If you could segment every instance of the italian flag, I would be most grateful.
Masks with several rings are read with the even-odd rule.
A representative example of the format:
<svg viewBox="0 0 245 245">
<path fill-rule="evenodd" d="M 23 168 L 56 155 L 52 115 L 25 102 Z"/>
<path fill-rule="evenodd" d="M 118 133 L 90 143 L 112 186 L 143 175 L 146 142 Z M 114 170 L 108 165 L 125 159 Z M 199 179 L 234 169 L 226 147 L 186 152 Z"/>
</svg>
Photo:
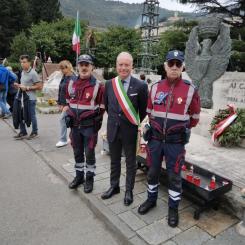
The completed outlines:
<svg viewBox="0 0 245 245">
<path fill-rule="evenodd" d="M 80 44 L 81 28 L 80 26 L 79 15 L 77 11 L 77 20 L 76 18 L 75 26 L 72 39 L 72 47 L 73 51 L 74 51 L 78 54 L 80 54 Z"/>
<path fill-rule="evenodd" d="M 136 111 L 132 103 L 123 87 L 121 80 L 120 81 L 119 77 L 115 77 L 117 78 L 112 79 L 112 84 L 114 92 L 120 106 L 128 120 L 133 124 L 139 126 L 140 122 L 140 120 L 139 116 Z"/>
</svg>

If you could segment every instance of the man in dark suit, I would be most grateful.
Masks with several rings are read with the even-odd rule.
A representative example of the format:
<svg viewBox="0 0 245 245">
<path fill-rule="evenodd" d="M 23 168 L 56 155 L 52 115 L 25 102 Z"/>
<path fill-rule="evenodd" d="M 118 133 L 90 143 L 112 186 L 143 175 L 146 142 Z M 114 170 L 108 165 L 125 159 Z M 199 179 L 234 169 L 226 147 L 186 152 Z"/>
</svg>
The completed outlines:
<svg viewBox="0 0 245 245">
<path fill-rule="evenodd" d="M 111 163 L 110 188 L 100 197 L 103 199 L 107 199 L 120 192 L 120 186 L 119 188 L 121 169 L 121 158 L 122 150 L 123 148 L 126 158 L 126 189 L 124 201 L 124 204 L 128 206 L 133 202 L 133 191 L 137 166 L 136 165 L 136 150 L 138 127 L 139 123 L 143 120 L 146 115 L 146 111 L 148 92 L 147 84 L 131 76 L 131 72 L 133 67 L 133 60 L 132 55 L 126 52 L 123 52 L 118 55 L 116 65 L 118 77 L 107 82 L 105 86 L 104 100 L 105 104 L 105 108 L 108 114 L 107 131 L 107 137 L 109 144 Z"/>
</svg>

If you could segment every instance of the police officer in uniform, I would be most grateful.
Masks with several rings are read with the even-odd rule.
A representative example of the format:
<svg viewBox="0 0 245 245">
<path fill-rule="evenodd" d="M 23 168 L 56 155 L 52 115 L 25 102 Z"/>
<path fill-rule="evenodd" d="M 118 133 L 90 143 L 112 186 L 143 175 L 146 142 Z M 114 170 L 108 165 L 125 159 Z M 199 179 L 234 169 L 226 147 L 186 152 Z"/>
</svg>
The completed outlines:
<svg viewBox="0 0 245 245">
<path fill-rule="evenodd" d="M 75 189 L 80 185 L 84 183 L 85 176 L 86 178 L 84 186 L 84 193 L 90 193 L 93 189 L 95 171 L 95 148 L 98 136 L 98 130 L 100 129 L 102 122 L 104 110 L 103 97 L 104 89 L 104 85 L 94 77 L 92 76 L 93 64 L 93 58 L 89 55 L 85 54 L 78 57 L 78 67 L 79 75 L 76 81 L 70 80 L 67 84 L 66 98 L 70 108 L 67 110 L 66 123 L 68 127 L 71 127 L 71 132 L 70 136 L 74 154 L 76 175 L 73 181 L 69 185 L 69 189 Z"/>
<path fill-rule="evenodd" d="M 132 55 L 126 52 L 123 52 L 118 55 L 116 66 L 118 76 L 110 81 L 106 82 L 104 98 L 105 108 L 108 114 L 107 129 L 107 140 L 108 138 L 111 161 L 110 188 L 100 197 L 103 199 L 107 199 L 120 192 L 120 188 L 121 160 L 122 149 L 124 149 L 126 160 L 126 190 L 124 200 L 124 205 L 129 206 L 133 201 L 133 191 L 137 166 L 136 165 L 136 150 L 138 127 L 139 123 L 143 120 L 146 115 L 147 99 L 148 91 L 147 84 L 133 77 L 131 73 L 133 66 L 133 60 Z"/>
<path fill-rule="evenodd" d="M 175 228 L 178 224 L 178 208 L 181 197 L 182 188 L 181 177 L 181 168 L 185 160 L 185 144 L 188 142 L 191 128 L 196 126 L 199 120 L 200 108 L 200 99 L 197 90 L 191 82 L 181 78 L 181 74 L 183 69 L 184 56 L 182 51 L 174 50 L 167 53 L 166 60 L 164 64 L 166 72 L 166 79 L 160 81 L 152 85 L 148 99 L 147 111 L 149 118 L 149 125 L 145 131 L 144 138 L 148 140 L 147 151 L 147 160 L 149 164 L 149 169 L 147 177 L 148 183 L 148 187 L 147 191 L 148 197 L 146 201 L 137 209 L 140 214 L 145 214 L 151 209 L 156 206 L 158 193 L 159 179 L 163 157 L 165 157 L 166 166 L 168 177 L 169 208 L 168 215 L 168 225 Z"/>
</svg>

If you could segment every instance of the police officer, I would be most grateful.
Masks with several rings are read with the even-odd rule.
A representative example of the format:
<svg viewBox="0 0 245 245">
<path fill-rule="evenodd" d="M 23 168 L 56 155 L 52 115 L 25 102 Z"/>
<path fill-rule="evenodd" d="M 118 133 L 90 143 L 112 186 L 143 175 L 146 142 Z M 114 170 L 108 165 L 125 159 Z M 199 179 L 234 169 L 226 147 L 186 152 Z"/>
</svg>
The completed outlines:
<svg viewBox="0 0 245 245">
<path fill-rule="evenodd" d="M 71 135 L 70 133 L 72 147 L 74 152 L 76 176 L 73 181 L 69 184 L 69 189 L 75 189 L 80 185 L 84 183 L 85 175 L 86 177 L 84 188 L 84 193 L 90 193 L 93 189 L 95 171 L 95 148 L 98 136 L 98 131 L 101 127 L 104 110 L 103 97 L 104 89 L 104 85 L 94 77 L 92 75 L 93 65 L 93 61 L 90 55 L 85 54 L 78 57 L 78 67 L 79 75 L 76 81 L 70 80 L 67 84 L 66 98 L 69 105 L 67 112 L 66 122 L 68 127 L 71 127 Z"/>
<path fill-rule="evenodd" d="M 147 109 L 150 127 L 145 132 L 145 137 L 148 141 L 147 150 L 147 160 L 150 166 L 147 178 L 148 182 L 148 187 L 147 191 L 148 197 L 146 201 L 137 209 L 140 214 L 145 214 L 151 209 L 156 206 L 158 193 L 159 179 L 163 157 L 165 157 L 166 166 L 168 177 L 169 208 L 168 215 L 168 225 L 175 228 L 178 224 L 178 208 L 181 197 L 182 186 L 181 179 L 181 168 L 185 160 L 185 144 L 188 142 L 191 128 L 197 125 L 199 120 L 200 108 L 200 100 L 197 90 L 191 82 L 181 78 L 181 74 L 183 70 L 184 54 L 180 51 L 174 50 L 167 53 L 166 60 L 164 64 L 166 72 L 166 79 L 160 81 L 152 85 L 149 96 Z"/>
</svg>

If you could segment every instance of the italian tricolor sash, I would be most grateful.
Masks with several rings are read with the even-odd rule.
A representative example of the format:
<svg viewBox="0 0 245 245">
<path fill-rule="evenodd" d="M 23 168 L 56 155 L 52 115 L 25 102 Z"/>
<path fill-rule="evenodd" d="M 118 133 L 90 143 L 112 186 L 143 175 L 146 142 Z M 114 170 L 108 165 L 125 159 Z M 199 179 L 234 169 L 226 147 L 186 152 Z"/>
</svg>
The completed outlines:
<svg viewBox="0 0 245 245">
<path fill-rule="evenodd" d="M 117 78 L 112 79 L 112 84 L 114 92 L 119 103 L 119 104 L 128 120 L 133 124 L 139 126 L 140 122 L 139 116 L 131 102 L 125 90 L 119 77 L 115 77 Z"/>
</svg>

